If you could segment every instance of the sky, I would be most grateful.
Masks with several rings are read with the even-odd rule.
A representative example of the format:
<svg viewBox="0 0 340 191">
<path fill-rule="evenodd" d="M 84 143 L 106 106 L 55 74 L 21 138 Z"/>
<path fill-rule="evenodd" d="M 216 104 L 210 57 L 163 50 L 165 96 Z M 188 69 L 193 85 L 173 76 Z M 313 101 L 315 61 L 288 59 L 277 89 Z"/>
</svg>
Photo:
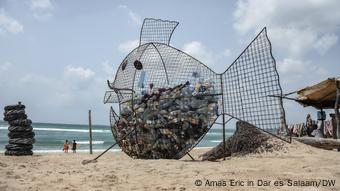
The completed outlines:
<svg viewBox="0 0 340 191">
<path fill-rule="evenodd" d="M 282 86 L 284 93 L 291 92 L 330 77 L 340 76 L 340 0 L 287 0 L 283 1 L 273 0 L 242 0 L 236 1 L 170 0 L 166 1 L 148 0 L 102 0 L 98 1 L 78 0 L 0 0 L 0 107 L 22 101 L 26 106 L 27 115 L 35 122 L 86 124 L 88 120 L 88 110 L 92 109 L 92 120 L 94 124 L 109 125 L 109 105 L 103 104 L 104 93 L 107 89 L 106 80 L 113 80 L 117 68 L 127 54 L 138 45 L 140 28 L 144 18 L 150 17 L 176 21 L 180 23 L 172 36 L 171 45 L 188 53 L 212 68 L 215 72 L 222 72 L 231 64 L 262 28 L 266 26 L 273 47 L 273 54 L 276 60 Z M 316 118 L 316 109 L 306 108 L 292 101 L 284 101 L 288 123 L 304 122 L 306 114 L 311 113 Z"/>
</svg>

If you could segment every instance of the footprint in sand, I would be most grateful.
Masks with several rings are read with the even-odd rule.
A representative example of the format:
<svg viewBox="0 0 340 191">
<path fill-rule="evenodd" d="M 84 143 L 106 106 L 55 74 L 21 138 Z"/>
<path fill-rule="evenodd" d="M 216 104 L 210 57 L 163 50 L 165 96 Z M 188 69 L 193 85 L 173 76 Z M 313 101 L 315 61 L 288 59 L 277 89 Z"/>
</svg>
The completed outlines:
<svg viewBox="0 0 340 191">
<path fill-rule="evenodd" d="M 59 178 L 59 180 L 58 178 L 56 182 L 59 183 L 63 182 L 64 180 L 61 178 Z"/>
<path fill-rule="evenodd" d="M 24 165 L 19 165 L 19 169 L 26 168 L 26 166 Z"/>
<path fill-rule="evenodd" d="M 4 163 L 1 163 L 0 161 L 0 167 L 8 167 L 8 165 Z"/>
<path fill-rule="evenodd" d="M 113 175 L 106 175 L 105 178 L 107 180 L 110 182 L 115 183 L 113 182 L 117 182 L 117 178 L 118 180 L 117 176 Z"/>
</svg>

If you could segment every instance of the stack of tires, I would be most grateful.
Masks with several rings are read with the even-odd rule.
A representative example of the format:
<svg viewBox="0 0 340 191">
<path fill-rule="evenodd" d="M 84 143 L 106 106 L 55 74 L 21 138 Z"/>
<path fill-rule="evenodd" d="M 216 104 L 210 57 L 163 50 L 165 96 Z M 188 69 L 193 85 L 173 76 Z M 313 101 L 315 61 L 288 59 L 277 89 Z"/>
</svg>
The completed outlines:
<svg viewBox="0 0 340 191">
<path fill-rule="evenodd" d="M 9 139 L 9 143 L 6 147 L 5 155 L 13 155 L 17 156 L 28 155 L 33 155 L 32 149 L 35 142 L 33 129 L 31 125 L 32 121 L 29 119 L 27 119 L 27 115 L 25 113 L 25 105 L 22 105 L 20 102 L 16 105 L 9 105 L 4 108 L 5 112 L 4 113 L 4 120 L 8 122 L 10 126 L 8 127 L 9 132 L 8 135 Z"/>
</svg>

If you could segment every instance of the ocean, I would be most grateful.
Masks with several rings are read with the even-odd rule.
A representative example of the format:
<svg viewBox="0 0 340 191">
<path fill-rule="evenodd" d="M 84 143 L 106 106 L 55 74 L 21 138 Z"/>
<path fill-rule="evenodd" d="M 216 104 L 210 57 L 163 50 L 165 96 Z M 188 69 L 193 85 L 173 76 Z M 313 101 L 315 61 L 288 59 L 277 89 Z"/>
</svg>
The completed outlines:
<svg viewBox="0 0 340 191">
<path fill-rule="evenodd" d="M 89 134 L 88 125 L 66 124 L 38 123 L 32 123 L 33 129 L 35 133 L 36 144 L 35 142 L 33 150 L 35 152 L 62 152 L 63 144 L 66 139 L 70 141 L 75 140 L 79 145 L 79 152 L 89 152 Z M 93 148 L 94 152 L 103 151 L 109 147 L 114 143 L 114 140 L 109 126 L 99 125 L 92 125 L 93 144 Z M 222 129 L 219 127 L 213 127 L 196 147 L 212 147 L 216 145 L 221 142 L 222 138 Z M 5 145 L 8 144 L 8 128 L 9 126 L 7 122 L 0 121 L 0 152 L 5 152 Z M 226 137 L 230 136 L 234 133 L 234 129 L 226 128 Z M 118 151 L 121 149 L 117 146 L 112 149 L 112 151 Z"/>
</svg>

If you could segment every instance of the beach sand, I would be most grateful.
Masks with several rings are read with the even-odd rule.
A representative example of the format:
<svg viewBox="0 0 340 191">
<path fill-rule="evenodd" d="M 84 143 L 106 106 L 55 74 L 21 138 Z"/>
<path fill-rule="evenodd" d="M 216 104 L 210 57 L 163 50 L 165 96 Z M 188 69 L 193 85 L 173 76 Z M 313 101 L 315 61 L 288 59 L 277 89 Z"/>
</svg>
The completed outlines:
<svg viewBox="0 0 340 191">
<path fill-rule="evenodd" d="M 178 160 L 139 160 L 130 158 L 122 152 L 111 152 L 106 154 L 95 163 L 84 165 L 80 163 L 85 159 L 91 159 L 99 153 L 92 155 L 83 153 L 79 154 L 65 153 L 37 154 L 31 156 L 17 157 L 0 155 L 0 190 L 77 190 L 117 190 L 121 191 L 128 190 L 300 190 L 310 191 L 319 190 L 340 190 L 340 153 L 313 148 L 294 141 L 285 152 L 266 153 L 232 157 L 217 162 L 201 161 L 193 161 L 188 157 Z M 335 186 L 308 187 L 304 186 L 288 186 L 288 180 L 300 181 L 321 180 L 336 180 Z M 196 158 L 208 149 L 196 149 L 190 153 Z M 271 181 L 268 186 L 258 186 L 258 180 L 266 180 Z M 239 185 L 231 186 L 229 180 L 242 181 Z M 283 181 L 283 186 L 275 186 L 274 181 Z M 202 181 L 202 186 L 195 186 L 196 179 Z M 254 181 L 254 186 L 247 186 L 247 180 Z M 216 181 L 214 187 L 212 181 Z M 208 179 L 210 186 L 206 183 Z M 244 186 L 241 185 L 244 180 Z"/>
</svg>

